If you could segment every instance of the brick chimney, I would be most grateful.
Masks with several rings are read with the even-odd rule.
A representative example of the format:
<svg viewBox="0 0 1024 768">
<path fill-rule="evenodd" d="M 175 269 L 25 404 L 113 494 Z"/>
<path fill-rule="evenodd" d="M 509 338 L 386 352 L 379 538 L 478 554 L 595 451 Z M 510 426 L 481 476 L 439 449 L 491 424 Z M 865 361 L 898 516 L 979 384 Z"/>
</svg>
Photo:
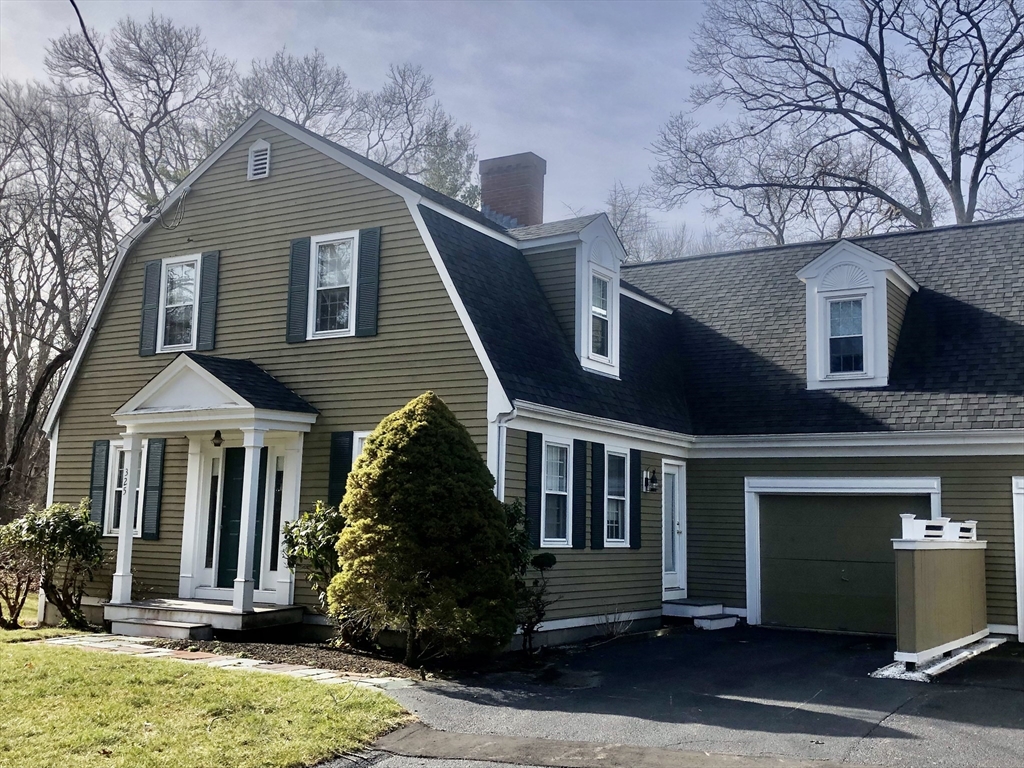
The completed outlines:
<svg viewBox="0 0 1024 768">
<path fill-rule="evenodd" d="M 516 223 L 504 222 L 507 226 L 529 226 L 543 223 L 543 198 L 546 161 L 532 152 L 518 154 L 483 160 L 479 164 L 481 191 L 481 206 L 485 214 L 496 220 L 506 217 L 514 219 Z"/>
</svg>

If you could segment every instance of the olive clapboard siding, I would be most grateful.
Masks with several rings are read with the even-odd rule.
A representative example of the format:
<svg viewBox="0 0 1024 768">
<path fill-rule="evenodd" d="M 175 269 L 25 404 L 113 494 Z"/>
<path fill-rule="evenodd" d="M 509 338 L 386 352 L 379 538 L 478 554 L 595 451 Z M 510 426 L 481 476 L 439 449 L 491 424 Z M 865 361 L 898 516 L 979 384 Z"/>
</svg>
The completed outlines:
<svg viewBox="0 0 1024 768">
<path fill-rule="evenodd" d="M 641 548 L 637 549 L 608 547 L 597 550 L 590 549 L 592 496 L 591 491 L 591 447 L 587 445 L 587 512 L 586 549 L 544 548 L 555 555 L 557 562 L 549 574 L 549 587 L 557 600 L 549 611 L 549 619 L 607 615 L 611 619 L 615 614 L 660 608 L 662 591 L 661 556 L 661 492 L 641 494 L 642 526 Z M 517 498 L 525 499 L 526 432 L 509 428 L 506 438 L 504 497 L 507 502 Z M 656 467 L 660 471 L 662 456 L 645 451 L 642 456 L 644 467 Z"/>
<path fill-rule="evenodd" d="M 901 536 L 901 514 L 907 513 L 926 518 L 930 512 L 929 496 L 789 495 L 765 495 L 760 501 L 761 623 L 798 628 L 896 635 L 896 585 L 892 539 Z"/>
<path fill-rule="evenodd" d="M 215 250 L 220 252 L 216 347 L 209 354 L 253 360 L 321 411 L 311 432 L 305 436 L 301 502 L 304 509 L 327 494 L 330 434 L 338 430 L 370 430 L 386 415 L 429 388 L 439 394 L 468 429 L 483 454 L 486 449 L 486 376 L 402 198 L 261 122 L 192 185 L 181 225 L 170 231 L 155 226 L 131 252 L 60 416 L 55 499 L 69 501 L 87 496 L 92 440 L 117 437 L 118 429 L 110 415 L 175 357 L 170 354 L 139 357 L 139 328 L 144 263 L 151 259 Z M 376 337 L 325 339 L 288 345 L 285 334 L 290 242 L 293 238 L 381 226 L 379 313 Z M 138 543 L 133 563 L 160 595 L 177 595 L 186 441 L 170 440 L 168 446 L 160 541 Z M 247 146 L 260 137 L 272 143 L 274 162 L 270 178 L 246 181 Z M 296 600 L 309 603 L 312 598 L 299 575 L 296 584 Z M 109 593 L 108 577 L 94 590 Z M 158 563 L 150 553 L 161 553 Z"/>
<path fill-rule="evenodd" d="M 575 327 L 576 305 L 575 297 L 576 285 L 576 256 L 574 248 L 549 252 L 525 254 L 525 258 L 539 283 L 543 294 L 554 312 L 561 328 L 570 340 L 575 340 Z"/>
<path fill-rule="evenodd" d="M 889 366 L 892 365 L 909 298 L 902 290 L 887 282 L 887 319 L 888 353 Z"/>
<path fill-rule="evenodd" d="M 688 578 L 689 596 L 719 599 L 727 606 L 745 608 L 744 478 L 748 476 L 935 476 L 941 478 L 943 514 L 955 520 L 978 519 L 978 537 L 989 542 L 986 558 L 988 612 L 990 623 L 1017 624 L 1016 612 L 1011 477 L 1021 472 L 1024 461 L 1020 456 L 981 456 L 977 457 L 907 457 L 696 459 L 687 463 Z"/>
</svg>

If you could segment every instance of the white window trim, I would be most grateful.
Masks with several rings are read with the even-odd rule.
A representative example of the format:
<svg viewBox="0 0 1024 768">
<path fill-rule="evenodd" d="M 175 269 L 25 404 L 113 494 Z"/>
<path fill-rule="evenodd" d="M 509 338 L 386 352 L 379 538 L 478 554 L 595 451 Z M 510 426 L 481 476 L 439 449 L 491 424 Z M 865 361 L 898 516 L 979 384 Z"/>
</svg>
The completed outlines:
<svg viewBox="0 0 1024 768">
<path fill-rule="evenodd" d="M 351 230 L 314 236 L 310 238 L 310 261 L 307 288 L 307 340 L 354 336 L 355 328 L 358 269 L 359 237 L 359 230 Z M 318 269 L 318 247 L 322 244 L 351 238 L 353 245 L 349 289 L 349 321 L 347 330 L 316 331 L 316 281 Z"/>
<path fill-rule="evenodd" d="M 584 289 L 586 299 L 584 303 L 585 319 L 585 337 L 581 340 L 585 353 L 582 357 L 585 369 L 618 376 L 619 332 L 619 291 L 618 276 L 612 271 L 593 262 L 587 262 Z M 608 356 L 603 356 L 595 353 L 592 346 L 593 342 L 594 309 L 593 280 L 595 276 L 607 282 L 608 286 L 607 309 L 608 333 Z"/>
<path fill-rule="evenodd" d="M 820 378 L 827 381 L 842 380 L 869 379 L 873 378 L 873 366 L 874 362 L 872 328 L 873 297 L 871 291 L 860 291 L 856 292 L 841 291 L 837 292 L 824 292 L 820 294 L 822 340 Z M 857 301 L 861 302 L 862 371 L 842 372 L 830 372 L 831 351 L 831 308 L 832 304 L 844 301 Z"/>
<path fill-rule="evenodd" d="M 630 514 L 630 458 L 629 449 L 616 446 L 606 446 L 605 452 L 604 481 L 604 547 L 609 548 L 629 548 L 630 532 L 629 528 Z M 610 459 L 612 455 L 624 458 L 625 488 L 623 523 L 622 527 L 623 535 L 622 539 L 609 539 L 608 534 L 607 520 L 609 495 L 609 467 Z"/>
<path fill-rule="evenodd" d="M 157 334 L 157 353 L 166 353 L 195 350 L 198 327 L 198 312 L 202 262 L 201 253 L 181 256 L 163 258 L 161 265 L 159 308 Z M 164 345 L 164 337 L 167 284 L 167 270 L 169 266 L 190 262 L 195 262 L 195 281 L 193 293 L 191 337 L 189 344 Z"/>
<path fill-rule="evenodd" d="M 541 506 L 540 533 L 541 537 L 540 544 L 542 548 L 571 548 L 572 525 L 573 459 L 573 441 L 565 439 L 551 439 L 545 436 L 542 442 Z M 565 527 L 566 535 L 565 539 L 549 539 L 545 537 L 547 512 L 547 452 L 548 446 L 564 447 L 567 451 L 566 478 L 566 498 Z"/>
<path fill-rule="evenodd" d="M 1024 643 L 1024 476 L 1013 476 L 1012 481 L 1012 500 L 1014 533 L 1013 537 L 1016 580 L 1017 614 L 1017 625 L 1016 630 L 1018 641 Z"/>
<path fill-rule="evenodd" d="M 353 431 L 352 458 L 352 465 L 354 466 L 357 457 L 361 454 L 363 445 L 366 439 L 371 433 L 371 431 Z"/>
<path fill-rule="evenodd" d="M 587 336 L 588 354 L 590 359 L 609 364 L 613 362 L 612 336 L 615 319 L 613 312 L 613 276 L 605 270 L 596 267 L 591 265 L 588 283 L 589 287 L 588 318 L 588 332 Z M 595 277 L 607 284 L 606 299 L 606 308 L 604 312 L 604 318 L 607 323 L 608 329 L 607 339 L 608 355 L 601 355 L 593 350 L 593 338 L 594 320 L 597 315 L 594 303 L 594 281 Z"/>
<path fill-rule="evenodd" d="M 108 452 L 108 470 L 104 503 L 103 526 L 103 537 L 118 537 L 120 528 L 113 528 L 115 490 L 117 486 L 118 453 L 123 450 L 123 441 L 110 441 Z M 138 524 L 133 531 L 133 538 L 141 538 L 142 514 L 144 503 L 146 462 L 148 450 L 148 439 L 143 439 L 142 444 L 139 471 L 138 496 Z"/>
<path fill-rule="evenodd" d="M 744 477 L 746 574 L 746 599 L 747 623 L 751 625 L 761 624 L 761 558 L 760 535 L 760 496 L 766 494 L 881 495 L 929 495 L 931 519 L 941 517 L 941 479 L 937 477 L 780 477 Z"/>
</svg>

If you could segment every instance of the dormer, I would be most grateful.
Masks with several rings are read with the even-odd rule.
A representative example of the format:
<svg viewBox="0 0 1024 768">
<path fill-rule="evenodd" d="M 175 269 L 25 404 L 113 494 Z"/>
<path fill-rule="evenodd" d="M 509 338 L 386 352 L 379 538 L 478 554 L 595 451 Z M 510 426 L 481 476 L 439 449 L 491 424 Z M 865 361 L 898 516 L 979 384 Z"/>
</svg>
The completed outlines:
<svg viewBox="0 0 1024 768">
<path fill-rule="evenodd" d="M 829 389 L 882 387 L 888 384 L 889 370 L 909 296 L 920 287 L 898 264 L 845 240 L 834 245 L 798 272 L 797 276 L 806 286 L 807 389 Z"/>
<path fill-rule="evenodd" d="M 595 373 L 618 377 L 620 353 L 620 269 L 625 253 L 606 214 L 598 214 L 580 218 L 508 230 L 520 243 L 520 248 L 538 281 L 563 330 L 572 341 L 582 367 Z"/>
</svg>

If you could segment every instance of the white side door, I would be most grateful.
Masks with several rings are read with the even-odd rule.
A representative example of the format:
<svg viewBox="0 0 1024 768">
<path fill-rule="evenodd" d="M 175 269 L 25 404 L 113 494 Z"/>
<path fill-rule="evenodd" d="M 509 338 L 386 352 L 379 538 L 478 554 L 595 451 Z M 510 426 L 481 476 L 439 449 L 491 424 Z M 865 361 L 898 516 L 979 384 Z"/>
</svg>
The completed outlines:
<svg viewBox="0 0 1024 768">
<path fill-rule="evenodd" d="M 663 533 L 663 595 L 665 599 L 682 598 L 686 597 L 687 582 L 686 577 L 686 516 L 685 503 L 686 495 L 685 464 L 664 462 L 662 479 Z"/>
</svg>

